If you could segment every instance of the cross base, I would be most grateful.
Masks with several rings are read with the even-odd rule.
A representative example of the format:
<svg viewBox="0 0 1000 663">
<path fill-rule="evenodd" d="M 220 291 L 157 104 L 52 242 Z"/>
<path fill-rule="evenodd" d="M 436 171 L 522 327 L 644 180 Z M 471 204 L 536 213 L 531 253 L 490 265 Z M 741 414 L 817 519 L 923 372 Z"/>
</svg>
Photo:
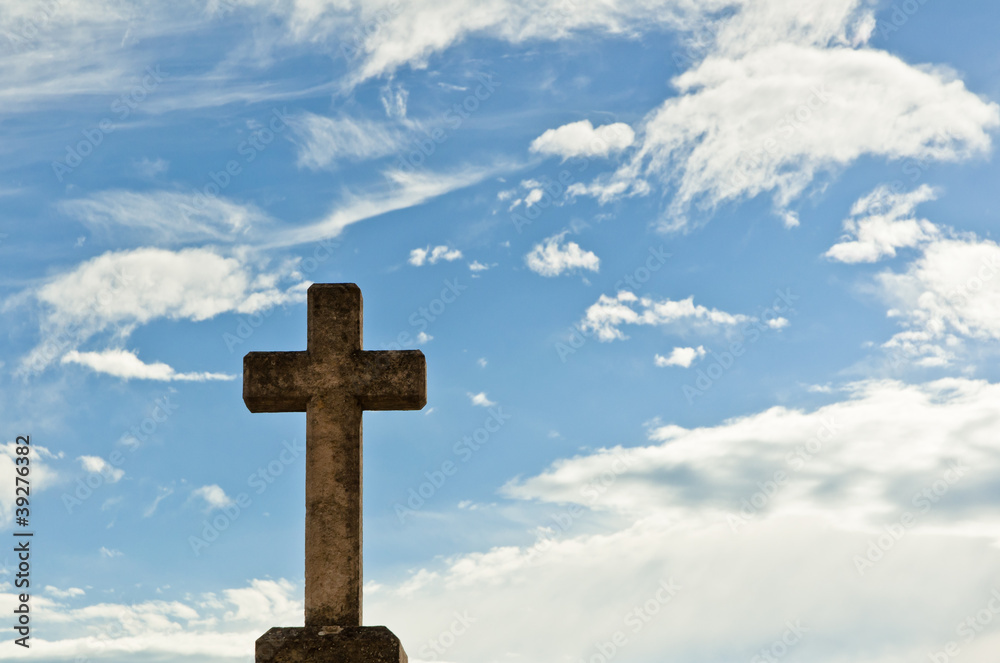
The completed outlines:
<svg viewBox="0 0 1000 663">
<path fill-rule="evenodd" d="M 399 639 L 385 626 L 363 627 L 332 627 L 273 627 L 256 640 L 256 663 L 409 663 Z"/>
</svg>

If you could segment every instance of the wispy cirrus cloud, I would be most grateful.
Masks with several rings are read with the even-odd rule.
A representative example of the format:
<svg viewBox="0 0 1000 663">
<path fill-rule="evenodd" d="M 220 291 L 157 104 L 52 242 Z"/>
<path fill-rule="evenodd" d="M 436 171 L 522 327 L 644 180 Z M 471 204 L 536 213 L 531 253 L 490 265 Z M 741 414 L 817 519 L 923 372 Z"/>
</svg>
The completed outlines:
<svg viewBox="0 0 1000 663">
<path fill-rule="evenodd" d="M 329 215 L 319 221 L 297 227 L 278 230 L 264 240 L 265 247 L 270 248 L 293 246 L 335 237 L 352 224 L 391 212 L 420 205 L 440 196 L 471 186 L 499 173 L 514 168 L 510 164 L 491 167 L 467 167 L 444 173 L 421 171 L 390 170 L 384 173 L 390 184 L 364 193 L 347 192 Z"/>
<path fill-rule="evenodd" d="M 298 148 L 298 165 L 315 170 L 339 165 L 344 160 L 355 161 L 372 159 L 395 153 L 405 144 L 405 134 L 397 127 L 386 122 L 352 118 L 348 116 L 326 117 L 310 113 L 304 113 L 294 117 L 290 121 Z"/>
<path fill-rule="evenodd" d="M 207 196 L 199 192 L 186 193 L 166 191 L 141 192 L 125 190 L 110 190 L 63 202 L 58 205 L 60 211 L 83 222 L 91 231 L 104 233 L 117 239 L 136 240 L 160 245 L 210 241 L 236 241 L 247 238 L 250 233 L 263 231 L 273 220 L 256 205 L 240 203 L 217 196 Z"/>
</svg>

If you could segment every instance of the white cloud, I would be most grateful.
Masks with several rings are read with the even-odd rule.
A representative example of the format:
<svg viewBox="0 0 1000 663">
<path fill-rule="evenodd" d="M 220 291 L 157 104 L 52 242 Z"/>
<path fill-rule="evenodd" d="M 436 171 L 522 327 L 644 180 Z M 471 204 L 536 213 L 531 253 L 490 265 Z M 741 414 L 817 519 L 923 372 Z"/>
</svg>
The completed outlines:
<svg viewBox="0 0 1000 663">
<path fill-rule="evenodd" d="M 51 661 L 83 660 L 99 652 L 102 660 L 112 661 L 209 659 L 222 661 L 253 659 L 254 640 L 275 624 L 302 625 L 302 600 L 295 595 L 302 590 L 287 580 L 254 579 L 245 586 L 211 593 L 189 594 L 180 600 L 168 601 L 159 600 L 93 603 L 79 607 L 73 607 L 43 595 L 33 596 L 33 613 L 48 626 L 45 639 L 37 641 L 32 637 L 32 646 L 40 660 Z M 11 604 L 16 597 L 12 594 L 0 594 L 0 600 Z M 118 552 L 102 548 L 102 556 Z"/>
<path fill-rule="evenodd" d="M 151 179 L 161 174 L 166 173 L 169 169 L 169 161 L 162 158 L 150 159 L 146 156 L 139 160 L 133 160 L 133 168 L 142 176 Z"/>
<path fill-rule="evenodd" d="M 685 227 L 693 204 L 703 211 L 763 194 L 771 195 L 778 213 L 788 221 L 786 207 L 822 174 L 836 172 L 863 157 L 958 161 L 988 154 L 991 146 L 990 132 L 1000 126 L 1000 106 L 970 92 L 954 73 L 944 67 L 912 66 L 892 54 L 866 47 L 854 48 L 871 24 L 867 7 L 856 1 L 788 3 L 780 0 L 750 3 L 722 22 L 706 56 L 672 81 L 678 92 L 645 118 L 631 161 L 614 173 L 574 187 L 573 193 L 594 195 L 605 201 L 623 195 L 640 195 L 649 192 L 649 178 L 675 188 L 665 223 L 670 228 Z"/>
<path fill-rule="evenodd" d="M 397 128 L 382 122 L 375 122 L 342 116 L 337 118 L 325 117 L 309 113 L 304 113 L 289 120 L 298 140 L 298 165 L 315 170 L 335 165 L 344 160 L 356 161 L 373 159 L 395 153 L 404 145 L 403 133 Z M 403 112 L 405 116 L 405 101 Z"/>
<path fill-rule="evenodd" d="M 477 359 L 477 364 L 482 368 L 486 367 L 488 363 L 485 357 L 484 357 Z"/>
<path fill-rule="evenodd" d="M 470 392 L 467 394 L 472 404 L 476 406 L 489 407 L 496 405 L 494 401 L 489 400 L 485 392 L 481 392 L 474 394 Z"/>
<path fill-rule="evenodd" d="M 791 654 L 819 663 L 833 663 L 862 650 L 870 663 L 917 660 L 955 640 L 954 625 L 983 607 L 991 596 L 982 579 L 1000 574 L 1000 514 L 990 487 L 1000 481 L 1000 418 L 996 413 L 1000 384 L 952 379 L 917 385 L 875 381 L 850 385 L 846 399 L 811 411 L 776 407 L 702 428 L 656 425 L 644 445 L 597 450 L 558 461 L 540 475 L 510 482 L 504 492 L 525 502 L 516 519 L 534 528 L 535 541 L 503 544 L 417 567 L 408 582 L 384 584 L 365 606 L 374 622 L 392 624 L 414 656 L 449 623 L 439 617 L 463 609 L 478 622 L 446 653 L 449 660 L 489 660 L 497 650 L 526 661 L 591 660 L 619 629 L 625 635 L 630 659 L 655 661 L 669 650 L 677 659 L 749 660 L 765 645 L 780 639 L 788 621 L 800 620 L 809 631 Z M 962 657 L 977 663 L 993 660 L 1000 636 L 983 632 L 974 644 L 962 644 Z M 881 560 L 859 577 L 854 561 L 878 540 L 889 542 Z M 671 602 L 656 606 L 658 585 L 672 577 L 680 587 Z M 916 522 L 897 540 L 885 532 L 908 511 Z M 658 614 L 637 620 L 634 610 L 649 601 Z M 739 521 L 744 499 L 763 505 Z M 538 620 L 537 614 L 565 615 L 558 624 Z M 913 629 L 913 605 L 921 606 L 921 628 Z M 427 608 L 418 615 L 407 609 L 411 601 Z M 967 467 L 961 475 L 948 471 L 952 464 Z"/>
<path fill-rule="evenodd" d="M 904 193 L 893 193 L 888 186 L 883 185 L 856 202 L 851 210 L 851 218 L 844 221 L 844 228 L 849 237 L 833 246 L 825 254 L 828 258 L 846 263 L 875 262 L 884 257 L 895 256 L 897 248 L 913 247 L 936 238 L 939 233 L 935 225 L 926 220 L 913 218 L 917 204 L 936 198 L 935 190 L 925 184 L 913 191 Z"/>
<path fill-rule="evenodd" d="M 425 264 L 435 264 L 441 260 L 450 262 L 462 258 L 463 255 L 459 249 L 451 249 L 445 245 L 440 245 L 434 247 L 418 248 L 411 250 L 408 262 L 414 266 L 422 266 Z"/>
<path fill-rule="evenodd" d="M 654 362 L 655 366 L 660 367 L 679 366 L 684 368 L 688 368 L 697 360 L 703 358 L 706 354 L 706 349 L 702 346 L 696 347 L 675 347 L 667 358 L 658 354 L 654 358 Z"/>
<path fill-rule="evenodd" d="M 135 379 L 166 381 L 191 381 L 232 380 L 237 379 L 235 375 L 208 372 L 178 373 L 170 366 L 161 362 L 146 364 L 133 352 L 120 349 L 109 349 L 99 352 L 81 352 L 73 350 L 62 357 L 61 364 L 73 363 L 85 366 L 99 373 L 103 373 L 126 380 Z"/>
<path fill-rule="evenodd" d="M 784 471 L 787 478 L 781 496 L 758 508 L 757 520 L 793 514 L 814 516 L 836 510 L 842 526 L 874 531 L 891 515 L 914 507 L 911 496 L 943 475 L 951 460 L 978 468 L 961 493 L 970 503 L 959 499 L 939 505 L 942 513 L 932 514 L 940 525 L 961 533 L 964 520 L 997 508 L 988 495 L 977 492 L 1000 468 L 995 435 L 1000 424 L 990 400 L 1000 394 L 1000 385 L 978 380 L 948 378 L 913 386 L 890 380 L 870 380 L 846 385 L 847 399 L 809 411 L 776 407 L 711 426 L 691 429 L 671 424 L 654 427 L 649 434 L 650 446 L 604 449 L 585 456 L 558 462 L 540 476 L 510 483 L 506 492 L 521 499 L 540 499 L 550 502 L 572 502 L 636 516 L 649 515 L 665 508 L 676 513 L 687 509 L 725 524 L 727 512 L 738 513 L 742 499 L 760 490 L 757 480 L 772 479 L 774 471 Z M 618 468 L 614 489 L 597 500 L 578 488 L 599 477 L 611 464 Z M 988 523 L 982 533 L 1000 544 L 1000 519 Z M 676 481 L 664 480 L 666 476 L 687 477 Z M 913 489 L 898 491 L 899 482 Z"/>
<path fill-rule="evenodd" d="M 595 129 L 589 120 L 584 120 L 567 124 L 554 129 L 549 129 L 531 143 L 529 151 L 540 154 L 560 156 L 563 160 L 573 157 L 605 157 L 612 153 L 622 151 L 634 142 L 635 134 L 631 127 L 624 123 L 606 124 Z"/>
<path fill-rule="evenodd" d="M 93 335 L 114 329 L 119 338 L 126 338 L 135 327 L 159 319 L 202 321 L 226 312 L 255 313 L 280 305 L 304 301 L 306 283 L 294 279 L 294 263 L 289 263 L 272 272 L 263 271 L 264 264 L 245 250 L 236 250 L 228 257 L 208 248 L 171 251 L 154 247 L 103 253 L 52 279 L 32 293 L 42 305 L 42 343 L 22 360 L 22 372 L 39 371 Z M 278 285 L 285 279 L 296 283 L 283 289 Z"/>
<path fill-rule="evenodd" d="M 678 325 L 706 329 L 716 329 L 722 327 L 730 327 L 750 321 L 750 317 L 740 314 L 734 314 L 693 304 L 693 296 L 680 300 L 669 300 L 656 301 L 649 297 L 640 298 L 630 291 L 621 291 L 614 297 L 601 295 L 596 303 L 588 308 L 581 324 L 582 330 L 595 332 L 601 342 L 627 338 L 619 327 L 626 324 L 663 326 Z"/>
<path fill-rule="evenodd" d="M 207 511 L 223 508 L 232 504 L 233 500 L 228 496 L 220 486 L 214 484 L 202 486 L 192 492 L 192 497 L 200 498 L 205 502 Z"/>
<path fill-rule="evenodd" d="M 420 170 L 409 171 L 399 170 L 390 170 L 383 173 L 390 182 L 389 187 L 361 194 L 349 194 L 336 204 L 333 211 L 322 220 L 304 226 L 276 231 L 265 243 L 267 248 L 287 247 L 337 237 L 349 225 L 394 211 L 419 205 L 439 196 L 476 184 L 494 175 L 500 168 L 465 167 L 450 173 L 437 173 Z"/>
<path fill-rule="evenodd" d="M 594 0 L 580 0 L 569 6 L 559 0 L 549 0 L 528 4 L 511 0 L 501 0 L 488 4 L 467 0 L 420 0 L 395 6 L 388 0 L 362 3 L 298 4 L 290 12 L 289 29 L 297 40 L 312 41 L 334 34 L 362 57 L 360 65 L 352 75 L 355 82 L 390 73 L 407 64 L 417 68 L 425 67 L 429 57 L 454 45 L 475 34 L 498 39 L 514 44 L 537 40 L 558 40 L 589 32 L 629 35 L 681 24 L 692 15 L 734 5 L 734 1 L 709 0 L 698 3 L 693 0 L 628 0 L 611 4 Z M 377 25 L 379 29 L 358 32 L 366 25 Z"/>
<path fill-rule="evenodd" d="M 434 339 L 434 337 L 422 331 L 416 336 L 417 343 L 426 343 Z"/>
<path fill-rule="evenodd" d="M 159 504 L 165 499 L 173 494 L 174 490 L 168 487 L 161 487 L 157 496 L 151 504 L 143 511 L 143 518 L 148 518 L 153 516 L 158 508 Z"/>
<path fill-rule="evenodd" d="M 489 265 L 483 264 L 476 260 L 472 261 L 474 262 L 468 264 L 470 271 L 474 272 L 487 271 L 490 267 Z"/>
<path fill-rule="evenodd" d="M 595 272 L 599 271 L 599 257 L 591 251 L 586 251 L 574 242 L 562 242 L 568 231 L 558 234 L 547 238 L 533 248 L 525 257 L 525 261 L 529 269 L 543 276 L 549 277 L 558 276 L 564 272 L 579 269 L 584 269 Z"/>
<path fill-rule="evenodd" d="M 406 119 L 407 111 L 408 91 L 404 88 L 402 84 L 395 84 L 390 80 L 381 90 L 380 98 L 386 113 L 387 117 L 401 121 Z"/>
<path fill-rule="evenodd" d="M 889 315 L 899 320 L 906 330 L 894 336 L 884 347 L 902 357 L 916 358 L 919 364 L 933 366 L 949 363 L 961 345 L 962 338 L 991 343 L 1000 340 L 1000 280 L 996 274 L 1000 267 L 1000 247 L 992 240 L 966 239 L 939 239 L 924 246 L 922 256 L 912 262 L 901 272 L 886 271 L 878 275 L 877 280 L 883 294 L 891 306 Z"/>
<path fill-rule="evenodd" d="M 538 202 L 542 199 L 544 195 L 544 191 L 540 188 L 534 188 L 529 191 L 524 198 L 523 202 L 525 206 L 530 207 Z"/>
<path fill-rule="evenodd" d="M 74 587 L 67 588 L 66 590 L 61 590 L 56 587 L 47 584 L 44 589 L 46 593 L 57 599 L 75 598 L 85 595 L 85 591 L 82 589 Z"/>
<path fill-rule="evenodd" d="M 101 474 L 107 483 L 111 484 L 119 482 L 125 474 L 123 470 L 112 465 L 101 457 L 84 455 L 78 458 L 84 470 L 90 473 Z"/>
<path fill-rule="evenodd" d="M 92 231 L 99 231 L 117 239 L 135 239 L 152 242 L 158 245 L 185 243 L 196 241 L 234 241 L 247 235 L 251 230 L 260 230 L 272 222 L 268 215 L 252 204 L 240 204 L 223 198 L 197 193 L 182 193 L 165 191 L 141 192 L 122 190 L 111 190 L 60 203 L 58 208 L 64 213 L 80 220 Z"/>
<path fill-rule="evenodd" d="M 120 550 L 114 549 L 110 549 L 106 547 L 102 546 L 99 550 L 100 555 L 107 558 L 111 559 L 123 556 L 123 554 Z"/>
</svg>

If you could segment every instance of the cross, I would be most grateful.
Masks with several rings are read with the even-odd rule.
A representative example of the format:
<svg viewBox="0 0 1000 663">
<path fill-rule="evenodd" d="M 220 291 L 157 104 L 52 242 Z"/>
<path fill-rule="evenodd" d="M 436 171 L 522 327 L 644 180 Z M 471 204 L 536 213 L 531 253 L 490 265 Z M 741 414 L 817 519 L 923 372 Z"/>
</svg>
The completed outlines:
<svg viewBox="0 0 1000 663">
<path fill-rule="evenodd" d="M 362 410 L 420 410 L 426 403 L 426 363 L 422 351 L 364 351 L 362 341 L 362 294 L 356 284 L 314 284 L 308 289 L 307 348 L 304 352 L 249 352 L 244 358 L 243 400 L 251 412 L 306 412 L 305 621 L 306 626 L 361 626 L 362 604 Z"/>
</svg>

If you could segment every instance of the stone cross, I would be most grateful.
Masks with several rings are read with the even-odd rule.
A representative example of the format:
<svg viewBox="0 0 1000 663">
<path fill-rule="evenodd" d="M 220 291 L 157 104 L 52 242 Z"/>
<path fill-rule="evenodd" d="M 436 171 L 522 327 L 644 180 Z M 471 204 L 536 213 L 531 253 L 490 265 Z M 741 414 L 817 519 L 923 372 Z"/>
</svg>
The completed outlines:
<svg viewBox="0 0 1000 663">
<path fill-rule="evenodd" d="M 362 410 L 420 410 L 426 403 L 426 362 L 421 351 L 364 351 L 362 341 L 362 294 L 355 284 L 313 284 L 308 290 L 307 349 L 303 352 L 249 352 L 244 359 L 244 401 L 250 412 L 306 412 L 305 616 L 306 627 L 361 626 L 362 607 Z"/>
</svg>

